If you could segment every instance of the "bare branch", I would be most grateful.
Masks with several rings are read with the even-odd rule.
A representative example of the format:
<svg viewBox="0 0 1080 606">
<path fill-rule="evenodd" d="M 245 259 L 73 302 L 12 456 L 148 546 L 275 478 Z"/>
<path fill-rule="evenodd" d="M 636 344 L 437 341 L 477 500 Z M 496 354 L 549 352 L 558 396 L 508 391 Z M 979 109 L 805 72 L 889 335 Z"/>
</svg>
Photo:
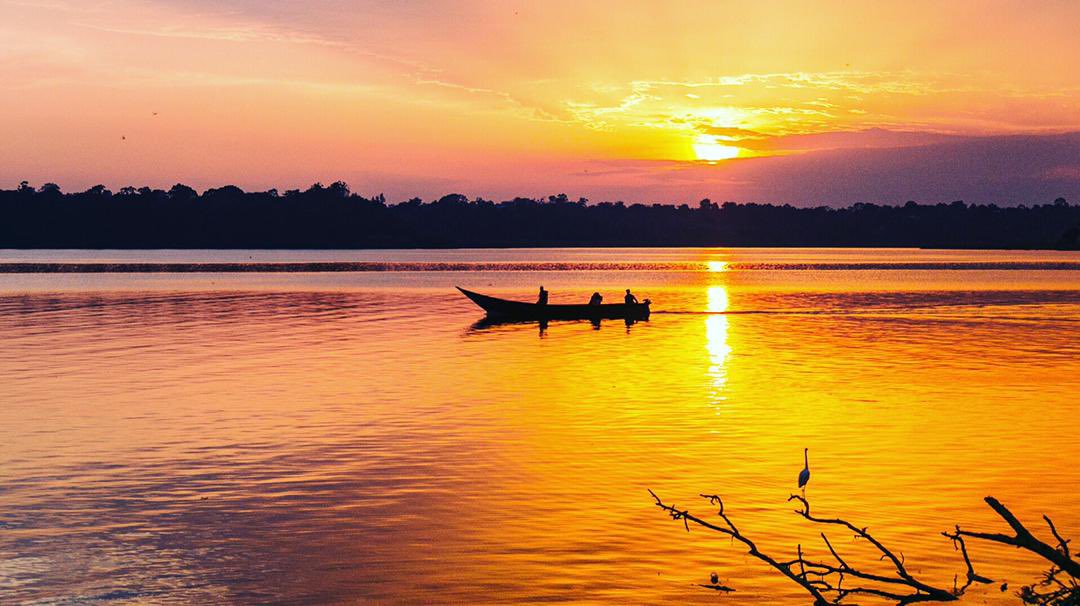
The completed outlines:
<svg viewBox="0 0 1080 606">
<path fill-rule="evenodd" d="M 1027 550 L 1040 556 L 1075 579 L 1080 577 L 1080 563 L 1073 559 L 1069 554 L 1067 543 L 1059 534 L 1048 517 L 1044 516 L 1059 544 L 1056 548 L 1034 537 L 1028 529 L 1020 522 L 1010 510 L 992 496 L 988 496 L 983 499 L 1014 531 L 1016 535 L 1012 536 L 996 533 L 986 533 L 961 530 L 958 526 L 954 535 L 968 537 L 1017 547 Z"/>
<path fill-rule="evenodd" d="M 897 556 L 868 533 L 865 528 L 859 528 L 842 519 L 824 519 L 811 516 L 809 503 L 804 497 L 793 495 L 790 500 L 799 500 L 804 509 L 795 511 L 811 522 L 844 526 L 875 545 L 882 554 L 882 558 L 890 560 L 896 569 L 896 576 L 888 576 L 864 571 L 854 567 L 841 557 L 825 535 L 821 532 L 821 537 L 837 564 L 816 561 L 806 558 L 801 544 L 797 545 L 796 558 L 788 561 L 780 561 L 760 551 L 753 541 L 741 533 L 725 511 L 722 499 L 717 495 L 700 495 L 719 509 L 718 514 L 724 525 L 704 521 L 685 510 L 666 504 L 650 490 L 657 506 L 667 511 L 673 520 L 682 521 L 688 529 L 690 522 L 726 535 L 744 544 L 749 550 L 749 554 L 764 562 L 806 590 L 818 606 L 838 604 L 850 595 L 871 595 L 895 601 L 899 605 L 933 601 L 956 601 L 956 593 L 924 583 L 915 578 L 906 570 L 902 556 Z M 843 585 L 849 579 L 860 581 L 859 585 Z"/>
<path fill-rule="evenodd" d="M 881 559 L 887 559 L 892 563 L 900 580 L 918 590 L 934 595 L 943 590 L 924 583 L 913 577 L 906 569 L 903 555 L 897 556 L 869 533 L 866 528 L 860 528 L 843 519 L 835 518 L 829 519 L 816 517 L 812 515 L 809 502 L 803 496 L 792 494 L 787 501 L 797 500 L 802 504 L 802 509 L 795 512 L 811 522 L 822 524 L 838 525 L 848 528 L 857 536 L 866 540 L 876 547 L 882 555 Z"/>
<path fill-rule="evenodd" d="M 871 534 L 866 527 L 859 527 L 841 518 L 824 518 L 813 515 L 809 501 L 803 496 L 791 495 L 787 501 L 796 501 L 802 506 L 794 512 L 811 523 L 840 526 L 852 532 L 855 538 L 866 540 L 880 553 L 880 560 L 889 562 L 894 570 L 887 574 L 866 572 L 842 557 L 823 531 L 819 534 L 835 563 L 811 560 L 806 556 L 801 544 L 796 545 L 796 559 L 781 561 L 761 551 L 753 541 L 741 532 L 726 512 L 723 500 L 717 495 L 699 495 L 718 509 L 719 522 L 709 522 L 673 505 L 667 505 L 650 490 L 657 506 L 665 510 L 673 520 L 682 521 L 685 529 L 690 531 L 690 523 L 718 532 L 744 544 L 751 554 L 800 586 L 813 598 L 815 606 L 836 605 L 852 595 L 874 596 L 893 601 L 899 606 L 921 602 L 955 602 L 973 583 L 988 584 L 993 580 L 976 573 L 968 551 L 966 539 L 975 539 L 1018 547 L 1041 556 L 1053 565 L 1038 583 L 1023 587 L 1017 594 L 1025 603 L 1060 606 L 1080 603 L 1080 566 L 1071 556 L 1068 540 L 1061 535 L 1049 517 L 1043 516 L 1058 545 L 1052 546 L 1038 539 L 1002 504 L 991 496 L 984 500 L 1015 531 L 1013 535 L 962 530 L 958 524 L 954 532 L 942 532 L 960 553 L 966 567 L 966 582 L 959 587 L 955 576 L 951 591 L 928 584 L 916 578 L 907 568 L 903 553 L 891 550 Z M 711 584 L 699 586 L 717 591 L 734 591 L 729 587 L 720 584 L 714 574 Z"/>
<path fill-rule="evenodd" d="M 962 587 L 954 589 L 954 593 L 958 595 L 964 593 L 971 584 L 977 582 L 981 584 L 988 584 L 993 582 L 992 580 L 976 573 L 967 551 L 966 544 L 958 526 L 956 526 L 956 532 L 952 534 L 945 532 L 941 533 L 952 540 L 955 549 L 958 549 L 961 553 L 967 568 L 966 575 L 966 582 Z"/>
<path fill-rule="evenodd" d="M 725 534 L 742 543 L 748 548 L 749 554 L 764 562 L 805 589 L 814 599 L 816 605 L 825 605 L 830 603 L 818 588 L 804 578 L 795 574 L 790 563 L 781 563 L 770 556 L 760 551 L 754 542 L 740 533 L 734 524 L 723 510 L 722 500 L 717 495 L 703 495 L 712 504 L 719 504 L 720 508 L 718 515 L 725 522 L 726 527 L 713 524 L 693 515 L 686 510 L 679 510 L 673 505 L 666 505 L 653 491 L 649 490 L 654 499 L 657 506 L 669 513 L 673 520 L 682 520 L 687 527 L 689 522 Z"/>
<path fill-rule="evenodd" d="M 824 533 L 822 532 L 820 535 L 825 543 L 830 552 L 840 565 L 841 569 L 848 569 L 850 568 L 845 561 L 841 558 L 832 545 Z"/>
<path fill-rule="evenodd" d="M 1059 545 L 1054 547 L 1034 537 L 1009 509 L 996 499 L 988 496 L 984 500 L 1015 532 L 1014 536 L 997 533 L 966 531 L 957 526 L 955 533 L 943 533 L 959 545 L 968 567 L 969 586 L 974 573 L 964 542 L 965 537 L 1003 544 L 1023 549 L 1040 556 L 1053 564 L 1041 582 L 1020 588 L 1018 595 L 1025 604 L 1062 605 L 1080 603 L 1080 564 L 1071 557 L 1067 540 L 1062 537 L 1049 517 L 1042 515 Z M 1072 578 L 1066 582 L 1059 578 L 1063 572 Z"/>
<path fill-rule="evenodd" d="M 1068 544 L 1070 541 L 1063 538 L 1058 532 L 1053 522 L 1048 516 L 1044 514 L 1043 518 L 1048 525 L 1052 534 L 1059 541 L 1059 549 L 1066 558 L 1071 558 Z"/>
</svg>

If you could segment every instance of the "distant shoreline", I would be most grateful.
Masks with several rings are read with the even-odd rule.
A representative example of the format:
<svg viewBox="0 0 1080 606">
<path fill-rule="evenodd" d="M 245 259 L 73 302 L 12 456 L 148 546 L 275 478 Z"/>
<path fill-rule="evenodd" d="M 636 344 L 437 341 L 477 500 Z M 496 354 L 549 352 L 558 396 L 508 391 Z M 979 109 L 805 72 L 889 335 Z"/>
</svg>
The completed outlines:
<svg viewBox="0 0 1080 606">
<path fill-rule="evenodd" d="M 1030 206 L 1001 207 L 990 204 L 945 203 L 892 205 L 862 204 L 841 208 L 702 201 L 695 205 L 595 203 L 558 194 L 545 199 L 517 198 L 499 202 L 450 194 L 430 202 L 414 199 L 391 205 L 381 195 L 367 198 L 354 194 L 340 181 L 327 187 L 317 184 L 307 190 L 246 192 L 232 185 L 199 192 L 179 184 L 168 190 L 124 188 L 115 194 L 100 185 L 81 193 L 63 193 L 52 183 L 36 189 L 23 182 L 17 190 L 0 190 L 0 249 L 137 249 L 228 250 L 246 249 L 311 250 L 603 247 L 703 247 L 911 248 L 963 250 L 1080 250 L 1080 206 L 1059 198 Z"/>
</svg>

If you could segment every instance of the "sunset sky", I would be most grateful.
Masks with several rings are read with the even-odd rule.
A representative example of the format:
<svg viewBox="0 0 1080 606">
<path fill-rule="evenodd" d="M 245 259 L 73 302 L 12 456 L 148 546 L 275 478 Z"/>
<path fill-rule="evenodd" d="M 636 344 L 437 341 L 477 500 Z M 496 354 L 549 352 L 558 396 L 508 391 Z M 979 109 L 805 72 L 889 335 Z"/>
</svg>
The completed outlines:
<svg viewBox="0 0 1080 606">
<path fill-rule="evenodd" d="M 324 0 L 0 0 L 0 188 L 53 180 L 69 191 L 96 184 L 167 187 L 179 181 L 200 188 L 233 183 L 248 189 L 289 188 L 344 179 L 360 194 L 385 193 L 392 201 L 455 192 L 496 199 L 563 192 L 596 200 L 694 202 L 700 198 L 801 204 L 964 200 L 1008 204 L 1080 199 L 1080 2 L 699 2 L 543 1 L 412 2 Z"/>
</svg>

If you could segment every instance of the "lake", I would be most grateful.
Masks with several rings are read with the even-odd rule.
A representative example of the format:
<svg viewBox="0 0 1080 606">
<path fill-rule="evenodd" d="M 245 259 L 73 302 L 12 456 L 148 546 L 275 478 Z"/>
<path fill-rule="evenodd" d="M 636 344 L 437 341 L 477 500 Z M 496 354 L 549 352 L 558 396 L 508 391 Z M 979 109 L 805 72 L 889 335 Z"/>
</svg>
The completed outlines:
<svg viewBox="0 0 1080 606">
<path fill-rule="evenodd" d="M 554 249 L 417 251 L 0 251 L 0 263 L 159 263 L 173 270 L 191 263 L 340 263 L 345 272 L 13 273 L 0 275 L 0 602 L 37 604 L 490 603 L 527 602 L 725 604 L 809 604 L 803 592 L 725 537 L 672 521 L 654 505 L 648 490 L 706 517 L 712 509 L 698 493 L 723 495 L 729 516 L 765 551 L 788 560 L 800 544 L 817 558 L 829 558 L 815 527 L 791 512 L 805 446 L 812 474 L 806 493 L 818 515 L 851 519 L 903 555 L 911 572 L 948 588 L 964 563 L 940 532 L 954 526 L 1004 533 L 1008 529 L 981 500 L 993 494 L 1047 541 L 1043 513 L 1079 541 L 1080 253 L 817 249 Z M 542 283 L 553 302 L 586 302 L 593 290 L 616 302 L 626 287 L 654 303 L 647 322 L 480 324 L 482 313 L 452 287 L 531 301 Z M 1005 547 L 968 542 L 978 571 L 1018 589 L 1047 568 L 1031 556 Z M 838 551 L 876 571 L 885 567 L 848 533 L 828 531 Z M 967 603 L 1011 605 L 1019 600 L 994 586 L 970 589 Z M 700 587 L 713 571 L 736 592 L 722 596 Z"/>
</svg>

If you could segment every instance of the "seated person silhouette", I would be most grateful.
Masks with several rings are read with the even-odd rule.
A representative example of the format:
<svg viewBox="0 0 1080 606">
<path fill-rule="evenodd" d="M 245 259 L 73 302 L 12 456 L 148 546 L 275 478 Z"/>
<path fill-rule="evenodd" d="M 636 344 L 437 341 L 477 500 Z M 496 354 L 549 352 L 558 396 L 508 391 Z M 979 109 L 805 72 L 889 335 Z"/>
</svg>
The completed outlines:
<svg viewBox="0 0 1080 606">
<path fill-rule="evenodd" d="M 540 286 L 539 293 L 537 301 L 537 304 L 542 305 L 546 305 L 548 302 L 548 291 L 545 290 L 543 286 Z"/>
<path fill-rule="evenodd" d="M 603 298 L 598 292 L 594 292 L 591 297 L 589 301 L 589 306 L 600 305 Z"/>
<path fill-rule="evenodd" d="M 631 293 L 630 289 L 626 289 L 626 293 L 624 299 L 625 304 L 629 305 L 630 304 L 638 304 L 638 301 L 635 296 Z"/>
</svg>

